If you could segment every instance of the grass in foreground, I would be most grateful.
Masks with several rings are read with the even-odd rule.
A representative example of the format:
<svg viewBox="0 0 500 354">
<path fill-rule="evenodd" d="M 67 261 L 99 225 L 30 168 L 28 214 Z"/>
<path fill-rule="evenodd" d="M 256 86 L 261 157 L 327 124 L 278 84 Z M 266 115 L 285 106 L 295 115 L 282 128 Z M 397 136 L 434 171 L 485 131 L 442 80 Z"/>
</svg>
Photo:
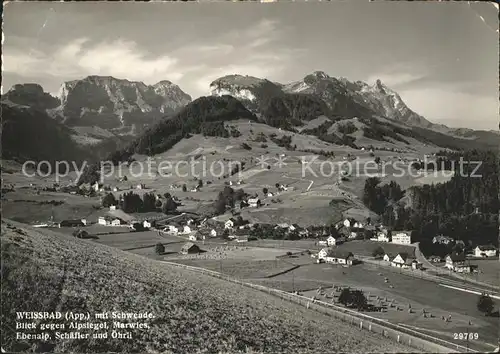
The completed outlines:
<svg viewBox="0 0 500 354">
<path fill-rule="evenodd" d="M 53 233 L 48 230 L 33 230 L 22 224 L 8 221 L 2 224 L 2 306 L 1 319 L 3 348 L 9 352 L 32 351 L 75 352 L 165 352 L 169 353 L 257 352 L 317 353 L 346 352 L 409 352 L 413 350 L 352 327 L 337 323 L 334 319 L 278 299 L 267 294 L 203 275 L 183 270 L 105 246 Z M 156 317 L 150 323 L 150 330 L 132 330 L 133 339 L 100 339 L 19 342 L 14 339 L 15 311 L 56 311 L 95 312 L 106 311 L 153 312 Z"/>
</svg>

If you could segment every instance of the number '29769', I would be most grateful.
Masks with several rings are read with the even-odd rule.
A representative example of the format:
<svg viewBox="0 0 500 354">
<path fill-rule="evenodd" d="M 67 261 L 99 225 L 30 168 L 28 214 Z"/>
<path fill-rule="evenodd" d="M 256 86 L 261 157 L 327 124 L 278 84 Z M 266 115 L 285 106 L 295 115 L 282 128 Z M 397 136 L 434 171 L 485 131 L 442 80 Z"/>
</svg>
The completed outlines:
<svg viewBox="0 0 500 354">
<path fill-rule="evenodd" d="M 463 332 L 459 332 L 461 333 L 454 333 L 453 337 L 454 337 L 455 340 L 476 340 L 479 338 L 479 334 L 477 332 L 471 333 Z"/>
</svg>

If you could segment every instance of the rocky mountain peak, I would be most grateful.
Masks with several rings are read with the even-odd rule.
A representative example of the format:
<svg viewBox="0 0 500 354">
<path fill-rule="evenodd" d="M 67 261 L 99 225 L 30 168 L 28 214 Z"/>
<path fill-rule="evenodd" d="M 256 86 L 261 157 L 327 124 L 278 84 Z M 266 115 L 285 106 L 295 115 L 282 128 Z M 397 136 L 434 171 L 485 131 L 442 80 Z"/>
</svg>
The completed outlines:
<svg viewBox="0 0 500 354">
<path fill-rule="evenodd" d="M 17 84 L 12 87 L 4 96 L 3 94 L 2 100 L 6 100 L 18 105 L 34 107 L 42 110 L 54 108 L 58 106 L 60 102 L 57 98 L 46 92 L 41 85 L 34 83 L 26 83 L 24 84 Z"/>
<path fill-rule="evenodd" d="M 120 129 L 135 126 L 140 128 L 149 125 L 166 114 L 172 113 L 191 102 L 191 97 L 182 91 L 178 86 L 167 80 L 163 80 L 153 85 L 147 85 L 141 82 L 115 78 L 111 76 L 99 76 L 94 75 L 78 80 L 69 81 L 62 84 L 59 93 L 61 104 L 59 109 L 67 124 L 84 126 L 95 125 L 105 129 Z"/>
</svg>

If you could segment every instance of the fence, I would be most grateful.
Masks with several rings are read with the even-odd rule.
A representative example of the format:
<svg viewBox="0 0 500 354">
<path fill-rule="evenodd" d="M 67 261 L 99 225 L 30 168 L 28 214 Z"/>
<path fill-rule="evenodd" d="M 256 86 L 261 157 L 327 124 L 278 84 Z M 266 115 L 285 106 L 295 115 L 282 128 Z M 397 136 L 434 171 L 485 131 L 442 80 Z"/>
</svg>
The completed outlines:
<svg viewBox="0 0 500 354">
<path fill-rule="evenodd" d="M 484 287 L 488 287 L 488 290 L 474 287 L 474 285 L 469 282 L 462 282 L 457 279 L 452 279 L 441 276 L 430 274 L 425 272 L 421 270 L 405 269 L 397 267 L 393 267 L 383 261 L 377 261 L 365 258 L 361 259 L 365 263 L 371 264 L 387 271 L 400 274 L 407 276 L 423 279 L 430 281 L 441 283 L 448 285 L 461 287 L 464 288 L 481 292 L 484 291 L 494 294 L 498 294 L 498 288 L 492 285 L 484 284 L 480 284 Z M 442 275 L 448 275 L 443 271 Z"/>
<path fill-rule="evenodd" d="M 162 261 L 164 263 L 178 267 L 202 273 L 251 288 L 271 294 L 280 298 L 303 306 L 307 308 L 327 315 L 338 319 L 345 323 L 358 327 L 360 330 L 364 330 L 380 334 L 389 339 L 408 346 L 431 353 L 476 352 L 469 348 L 435 337 L 425 334 L 364 314 L 332 304 L 316 300 L 299 295 L 255 284 L 244 282 L 221 273 L 205 269 L 172 262 Z"/>
</svg>

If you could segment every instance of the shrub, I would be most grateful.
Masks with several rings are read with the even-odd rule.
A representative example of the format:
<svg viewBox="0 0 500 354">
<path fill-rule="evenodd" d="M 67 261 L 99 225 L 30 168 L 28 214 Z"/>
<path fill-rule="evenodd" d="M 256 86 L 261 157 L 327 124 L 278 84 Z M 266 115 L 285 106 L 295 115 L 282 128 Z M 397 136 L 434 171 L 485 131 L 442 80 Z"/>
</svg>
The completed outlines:
<svg viewBox="0 0 500 354">
<path fill-rule="evenodd" d="M 157 243 L 155 246 L 155 252 L 157 255 L 161 255 L 165 253 L 165 246 L 161 243 Z"/>
</svg>

